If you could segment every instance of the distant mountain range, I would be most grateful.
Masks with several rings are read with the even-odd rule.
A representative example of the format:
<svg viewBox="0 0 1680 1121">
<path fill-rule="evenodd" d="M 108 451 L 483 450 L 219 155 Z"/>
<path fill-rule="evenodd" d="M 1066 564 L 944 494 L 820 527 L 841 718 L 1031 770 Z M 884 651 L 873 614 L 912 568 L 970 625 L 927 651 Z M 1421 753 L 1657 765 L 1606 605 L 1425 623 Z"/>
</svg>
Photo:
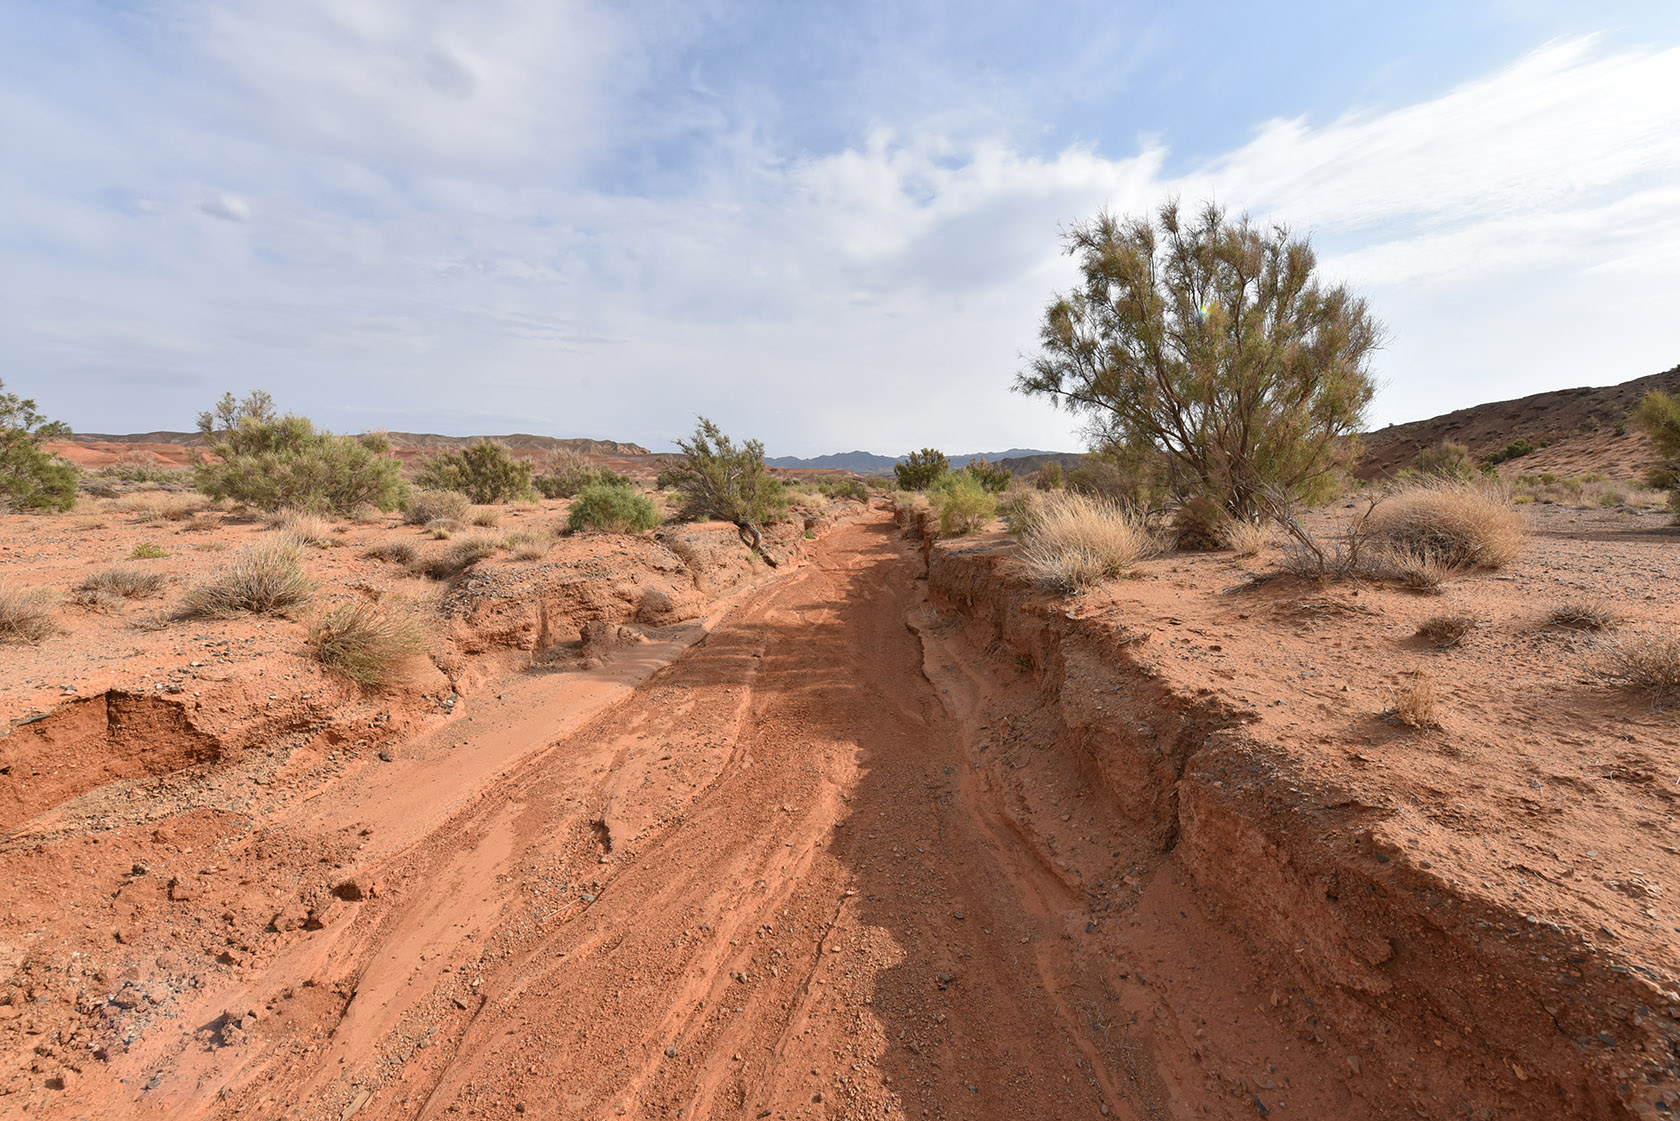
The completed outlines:
<svg viewBox="0 0 1680 1121">
<path fill-rule="evenodd" d="M 890 457 L 862 451 L 854 451 L 804 458 L 791 456 L 767 457 L 766 463 L 775 467 L 791 469 L 835 469 L 852 471 L 861 475 L 882 475 L 890 473 L 895 464 L 903 462 L 908 456 Z M 948 456 L 952 467 L 961 467 L 981 458 L 992 463 L 1002 463 L 1008 469 L 1014 469 L 1008 461 L 1035 458 L 1039 461 L 1025 470 L 1035 470 L 1038 465 L 1050 458 L 1071 462 L 1079 460 L 1079 454 L 1016 448 L 994 453 L 978 453 Z"/>
</svg>

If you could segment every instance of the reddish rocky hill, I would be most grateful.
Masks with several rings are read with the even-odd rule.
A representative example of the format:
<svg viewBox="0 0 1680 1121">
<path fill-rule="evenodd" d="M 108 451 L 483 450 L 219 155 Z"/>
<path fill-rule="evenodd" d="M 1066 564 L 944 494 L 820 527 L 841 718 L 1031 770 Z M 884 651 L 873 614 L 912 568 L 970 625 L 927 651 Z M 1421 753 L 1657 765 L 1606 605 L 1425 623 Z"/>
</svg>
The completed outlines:
<svg viewBox="0 0 1680 1121">
<path fill-rule="evenodd" d="M 1617 479 L 1635 479 L 1659 460 L 1649 441 L 1627 415 L 1654 388 L 1680 394 L 1680 365 L 1663 372 L 1609 386 L 1555 390 L 1512 400 L 1483 404 L 1418 421 L 1389 426 L 1365 435 L 1356 474 L 1365 478 L 1381 478 L 1409 465 L 1418 451 L 1449 440 L 1466 446 L 1478 457 L 1495 453 L 1521 437 L 1537 447 L 1535 451 L 1508 462 L 1502 470 L 1573 475 L 1595 472 Z"/>
</svg>

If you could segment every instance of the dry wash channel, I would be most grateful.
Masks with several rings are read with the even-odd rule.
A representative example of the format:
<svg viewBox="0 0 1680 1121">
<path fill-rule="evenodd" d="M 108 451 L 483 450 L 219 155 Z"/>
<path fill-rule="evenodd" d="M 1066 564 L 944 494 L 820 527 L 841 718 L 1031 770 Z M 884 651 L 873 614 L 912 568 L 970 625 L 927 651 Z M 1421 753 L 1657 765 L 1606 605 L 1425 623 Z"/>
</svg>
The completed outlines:
<svg viewBox="0 0 1680 1121">
<path fill-rule="evenodd" d="M 377 826 L 374 841 L 402 828 L 402 844 L 381 849 L 354 820 L 378 807 L 338 802 L 312 828 L 341 831 L 331 892 L 262 952 L 173 997 L 182 1009 L 47 1107 L 61 1115 L 301 1118 L 853 1118 L 1618 1116 L 1635 1097 L 1602 1065 L 1514 999 L 1474 1039 L 1466 1032 L 1517 983 L 1542 934 L 1478 938 L 1464 908 L 1424 908 L 1350 827 L 1322 851 L 1295 826 L 1284 782 L 1217 704 L 1176 694 L 1133 663 L 1120 637 L 1080 626 L 999 575 L 995 554 L 939 548 L 931 567 L 880 516 L 833 529 L 798 570 L 747 597 L 707 637 L 587 722 L 491 775 L 481 793 L 434 822 L 417 810 Z M 539 724 L 559 677 L 503 699 L 510 727 Z M 1632 1001 L 1637 980 L 1587 967 L 1582 989 L 1605 1001 Z"/>
</svg>

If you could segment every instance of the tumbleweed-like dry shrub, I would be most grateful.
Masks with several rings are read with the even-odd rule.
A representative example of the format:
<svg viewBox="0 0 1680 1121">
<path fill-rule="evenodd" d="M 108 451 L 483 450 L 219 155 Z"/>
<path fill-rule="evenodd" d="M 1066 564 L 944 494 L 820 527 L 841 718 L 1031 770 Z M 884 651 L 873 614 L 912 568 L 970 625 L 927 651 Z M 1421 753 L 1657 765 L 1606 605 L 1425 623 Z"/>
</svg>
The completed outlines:
<svg viewBox="0 0 1680 1121">
<path fill-rule="evenodd" d="M 203 495 L 160 491 L 144 491 L 122 496 L 114 501 L 114 507 L 120 512 L 131 515 L 141 522 L 183 521 L 206 509 L 209 503 Z"/>
<path fill-rule="evenodd" d="M 462 522 L 468 515 L 472 504 L 466 495 L 458 491 L 421 489 L 414 491 L 404 509 L 406 520 L 411 524 L 424 526 L 435 521 Z"/>
<path fill-rule="evenodd" d="M 1556 606 L 1547 614 L 1547 621 L 1552 625 L 1579 630 L 1602 630 L 1610 628 L 1615 624 L 1617 617 L 1613 609 L 1603 600 L 1579 599 L 1564 602 Z"/>
<path fill-rule="evenodd" d="M 290 537 L 300 545 L 324 548 L 332 547 L 338 543 L 333 535 L 334 525 L 332 520 L 316 512 L 299 510 L 280 510 L 269 515 L 265 520 L 267 527 Z"/>
<path fill-rule="evenodd" d="M 1068 491 L 1047 496 L 1025 524 L 1021 556 L 1031 578 L 1063 593 L 1077 593 L 1120 574 L 1148 552 L 1151 539 L 1146 526 L 1138 518 L 1113 501 Z"/>
<path fill-rule="evenodd" d="M 282 539 L 247 547 L 227 566 L 190 590 L 182 603 L 181 614 L 187 617 L 223 617 L 245 613 L 276 613 L 308 601 L 316 586 L 302 571 L 300 550 L 295 543 Z"/>
<path fill-rule="evenodd" d="M 468 538 L 439 554 L 421 558 L 412 566 L 414 570 L 434 579 L 444 580 L 454 577 L 481 560 L 494 554 L 497 550 L 496 543 L 484 538 Z"/>
<path fill-rule="evenodd" d="M 1445 614 L 1429 617 L 1418 626 L 1414 635 L 1438 649 L 1447 649 L 1459 646 L 1475 627 L 1477 622 L 1474 616 L 1459 614 Z"/>
<path fill-rule="evenodd" d="M 144 567 L 130 565 L 102 569 L 88 576 L 77 587 L 77 592 L 102 593 L 127 599 L 145 599 L 160 595 L 167 584 L 167 579 L 164 574 Z"/>
<path fill-rule="evenodd" d="M 1240 519 L 1232 519 L 1221 528 L 1220 535 L 1225 545 L 1240 557 L 1256 556 L 1267 543 L 1268 533 L 1266 526 L 1259 522 Z"/>
<path fill-rule="evenodd" d="M 18 589 L 0 585 L 0 642 L 32 645 L 40 643 L 60 629 L 53 617 L 57 601 L 56 595 L 50 590 L 39 588 Z"/>
<path fill-rule="evenodd" d="M 514 560 L 531 561 L 539 560 L 547 554 L 552 545 L 552 540 L 545 535 L 532 532 L 521 532 L 509 535 L 503 542 L 503 547 L 507 549 Z"/>
<path fill-rule="evenodd" d="M 1390 691 L 1390 702 L 1383 712 L 1384 717 L 1407 727 L 1417 729 L 1429 729 L 1441 727 L 1435 709 L 1435 696 L 1432 677 L 1426 672 L 1408 673 L 1402 683 Z"/>
<path fill-rule="evenodd" d="M 392 541 L 375 544 L 363 554 L 368 558 L 398 564 L 406 567 L 414 564 L 419 551 L 414 543 L 406 541 Z"/>
<path fill-rule="evenodd" d="M 1372 510 L 1363 528 L 1373 549 L 1392 558 L 1409 558 L 1415 566 L 1431 562 L 1447 571 L 1503 567 L 1518 556 L 1526 543 L 1526 527 L 1520 511 L 1502 494 L 1490 486 L 1434 480 L 1397 493 Z"/>
<path fill-rule="evenodd" d="M 1649 695 L 1658 705 L 1680 699 L 1680 631 L 1646 631 L 1615 636 L 1604 641 L 1599 650 L 1598 670 L 1607 680 Z"/>
<path fill-rule="evenodd" d="M 384 606 L 359 599 L 332 606 L 311 622 L 306 640 L 314 655 L 324 666 L 364 687 L 376 688 L 395 682 L 403 676 L 408 663 L 426 648 L 426 632 L 413 614 L 403 609 Z"/>
</svg>

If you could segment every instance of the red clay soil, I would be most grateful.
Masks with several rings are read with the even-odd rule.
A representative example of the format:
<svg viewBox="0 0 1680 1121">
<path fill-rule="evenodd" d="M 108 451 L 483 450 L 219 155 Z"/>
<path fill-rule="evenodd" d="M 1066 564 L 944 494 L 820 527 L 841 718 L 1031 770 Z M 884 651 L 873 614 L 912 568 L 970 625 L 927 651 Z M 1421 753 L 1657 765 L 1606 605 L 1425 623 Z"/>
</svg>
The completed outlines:
<svg viewBox="0 0 1680 1121">
<path fill-rule="evenodd" d="M 0 1116 L 423 1118 L 1657 1117 L 1674 1104 L 1675 944 L 1662 885 L 1674 879 L 1675 724 L 1589 681 L 1569 637 L 1534 628 L 1543 593 L 1671 587 L 1670 539 L 1637 516 L 1557 528 L 1521 564 L 1522 600 L 1492 579 L 1449 592 L 1480 610 L 1484 628 L 1465 650 L 1435 656 L 1406 645 L 1405 634 L 1440 603 L 1380 589 L 1247 588 L 1229 556 L 1151 560 L 1144 576 L 1071 603 L 1024 586 L 1002 537 L 911 543 L 880 513 L 837 525 L 770 581 L 706 589 L 711 615 L 665 626 L 639 623 L 630 593 L 592 600 L 560 577 L 506 566 L 452 590 L 461 635 L 503 635 L 459 651 L 447 699 L 358 702 L 311 724 L 296 699 L 319 679 L 250 681 L 239 666 L 216 699 L 226 723 L 192 708 L 196 762 L 162 777 L 143 760 L 72 802 L 41 811 L 75 783 L 20 803 L 0 840 Z M 1426 659 L 1444 684 L 1446 732 L 1397 731 L 1378 715 L 1383 684 Z M 104 730 L 81 700 L 43 719 L 73 741 L 133 755 L 124 703 L 106 691 Z M 563 665 L 511 659 L 541 651 L 549 603 L 612 620 L 613 633 L 578 626 Z M 593 581 L 608 590 L 659 571 L 628 553 Z M 1631 605 L 1642 621 L 1675 619 L 1671 600 Z"/>
</svg>

